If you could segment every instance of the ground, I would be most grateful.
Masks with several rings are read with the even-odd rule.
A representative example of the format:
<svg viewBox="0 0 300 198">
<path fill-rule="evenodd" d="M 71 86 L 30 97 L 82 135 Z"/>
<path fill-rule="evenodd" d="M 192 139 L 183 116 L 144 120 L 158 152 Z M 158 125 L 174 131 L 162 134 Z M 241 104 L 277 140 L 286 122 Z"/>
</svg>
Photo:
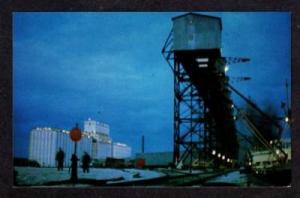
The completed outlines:
<svg viewBox="0 0 300 198">
<path fill-rule="evenodd" d="M 120 181 L 120 177 L 122 181 L 130 181 L 144 179 L 156 178 L 164 176 L 164 174 L 159 172 L 147 170 L 131 169 L 122 169 L 100 168 L 91 168 L 89 173 L 83 173 L 82 169 L 78 169 L 78 179 L 85 179 L 108 180 L 112 180 L 109 182 L 114 182 L 113 180 L 117 180 Z M 14 167 L 17 172 L 16 183 L 19 186 L 40 186 L 46 183 L 51 182 L 56 182 L 68 180 L 70 179 L 70 175 L 68 167 L 63 170 L 58 172 L 56 168 L 46 168 L 24 167 Z"/>
</svg>

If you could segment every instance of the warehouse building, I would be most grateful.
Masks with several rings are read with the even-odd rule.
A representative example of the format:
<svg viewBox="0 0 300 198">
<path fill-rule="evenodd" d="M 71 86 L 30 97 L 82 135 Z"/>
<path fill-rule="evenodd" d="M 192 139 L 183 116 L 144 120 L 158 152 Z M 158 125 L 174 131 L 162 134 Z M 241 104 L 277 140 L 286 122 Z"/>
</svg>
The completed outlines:
<svg viewBox="0 0 300 198">
<path fill-rule="evenodd" d="M 151 152 L 147 153 L 137 153 L 136 155 L 136 159 L 143 159 L 144 161 L 144 165 L 148 167 L 162 167 L 170 165 L 173 161 L 173 152 Z"/>
</svg>

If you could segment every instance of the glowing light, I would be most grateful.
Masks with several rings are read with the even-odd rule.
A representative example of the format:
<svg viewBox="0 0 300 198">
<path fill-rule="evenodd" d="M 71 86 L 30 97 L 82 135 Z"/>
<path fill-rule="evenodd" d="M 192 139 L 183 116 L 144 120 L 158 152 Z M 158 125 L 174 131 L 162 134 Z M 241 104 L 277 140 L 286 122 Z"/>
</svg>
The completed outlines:
<svg viewBox="0 0 300 198">
<path fill-rule="evenodd" d="M 230 68 L 226 65 L 224 69 L 224 70 L 226 73 L 229 69 Z"/>
<path fill-rule="evenodd" d="M 276 152 L 277 155 L 281 152 L 277 149 Z"/>
<path fill-rule="evenodd" d="M 234 108 L 234 105 L 232 103 L 231 108 Z"/>
<path fill-rule="evenodd" d="M 221 153 L 219 153 L 218 156 L 219 159 L 221 157 Z"/>
<path fill-rule="evenodd" d="M 116 144 L 115 142 L 115 145 L 122 146 L 124 147 L 128 145 L 121 143 L 117 142 Z"/>
<path fill-rule="evenodd" d="M 285 122 L 288 123 L 289 122 L 289 118 L 287 117 L 285 117 Z"/>
<path fill-rule="evenodd" d="M 235 120 L 238 118 L 235 116 L 232 118 Z"/>
<path fill-rule="evenodd" d="M 214 149 L 212 152 L 212 155 L 215 155 L 216 153 L 216 151 Z"/>
<path fill-rule="evenodd" d="M 222 158 L 222 160 L 225 160 L 225 155 L 223 155 Z"/>
<path fill-rule="evenodd" d="M 230 162 L 230 160 L 231 159 L 227 158 L 227 162 Z"/>
<path fill-rule="evenodd" d="M 198 67 L 200 68 L 204 68 L 208 67 L 208 64 L 199 64 Z"/>
<path fill-rule="evenodd" d="M 270 144 L 273 144 L 273 141 L 271 139 Z"/>
<path fill-rule="evenodd" d="M 253 164 L 250 162 L 247 164 L 250 166 Z"/>
<path fill-rule="evenodd" d="M 200 63 L 207 62 L 209 61 L 209 58 L 196 58 L 196 60 L 198 63 L 202 62 Z"/>
</svg>

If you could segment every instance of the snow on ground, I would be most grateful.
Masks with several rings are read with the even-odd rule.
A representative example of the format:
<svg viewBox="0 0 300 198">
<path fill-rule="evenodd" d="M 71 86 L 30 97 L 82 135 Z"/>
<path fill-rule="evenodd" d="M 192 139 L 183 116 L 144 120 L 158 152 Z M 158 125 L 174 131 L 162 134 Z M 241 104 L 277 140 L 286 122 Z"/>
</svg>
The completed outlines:
<svg viewBox="0 0 300 198">
<path fill-rule="evenodd" d="M 122 181 L 127 181 L 145 179 L 155 178 L 164 176 L 163 173 L 147 170 L 131 169 L 122 169 L 100 168 L 91 168 L 89 173 L 83 173 L 82 169 L 78 169 L 78 179 L 86 179 L 107 180 L 116 179 L 122 177 L 125 179 Z M 30 186 L 42 185 L 45 183 L 53 181 L 61 181 L 70 179 L 70 175 L 68 167 L 63 170 L 58 172 L 56 168 L 46 168 L 24 167 L 15 167 L 17 174 L 17 184 L 22 186 L 23 185 L 32 185 Z"/>
<path fill-rule="evenodd" d="M 191 174 L 199 174 L 205 172 L 202 170 L 178 170 L 176 171 L 180 173 Z"/>
<path fill-rule="evenodd" d="M 225 174 L 223 175 L 212 179 L 207 182 L 208 183 L 214 183 L 218 182 L 227 183 L 240 184 L 247 183 L 247 178 L 245 174 L 240 174 L 240 172 L 238 171 L 233 171 L 235 172 L 231 172 L 227 174 Z"/>
<path fill-rule="evenodd" d="M 165 176 L 165 174 L 159 172 L 147 170 L 133 169 L 124 169 L 123 172 L 129 173 L 123 175 L 124 179 L 124 181 L 132 181 L 143 180 L 157 178 Z M 107 183 L 117 183 L 121 181 L 119 181 L 111 181 Z"/>
</svg>

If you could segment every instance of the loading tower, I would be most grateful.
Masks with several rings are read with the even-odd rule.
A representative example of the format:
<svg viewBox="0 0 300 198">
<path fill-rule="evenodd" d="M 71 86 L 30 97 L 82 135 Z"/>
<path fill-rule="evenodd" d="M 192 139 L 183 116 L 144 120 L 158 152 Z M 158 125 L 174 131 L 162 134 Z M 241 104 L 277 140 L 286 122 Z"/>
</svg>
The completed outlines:
<svg viewBox="0 0 300 198">
<path fill-rule="evenodd" d="M 174 134 L 173 139 L 174 143 L 173 158 L 174 165 L 181 163 L 188 164 L 191 168 L 192 162 L 196 159 L 209 159 L 211 155 L 218 155 L 226 159 L 236 159 L 238 154 L 238 143 L 235 125 L 235 118 L 233 115 L 233 104 L 230 98 L 230 91 L 228 87 L 229 78 L 225 75 L 227 68 L 226 63 L 226 59 L 221 57 L 221 39 L 222 23 L 220 18 L 199 14 L 190 13 L 172 18 L 173 23 L 173 27 L 163 47 L 162 52 L 173 72 L 174 78 Z"/>
</svg>

